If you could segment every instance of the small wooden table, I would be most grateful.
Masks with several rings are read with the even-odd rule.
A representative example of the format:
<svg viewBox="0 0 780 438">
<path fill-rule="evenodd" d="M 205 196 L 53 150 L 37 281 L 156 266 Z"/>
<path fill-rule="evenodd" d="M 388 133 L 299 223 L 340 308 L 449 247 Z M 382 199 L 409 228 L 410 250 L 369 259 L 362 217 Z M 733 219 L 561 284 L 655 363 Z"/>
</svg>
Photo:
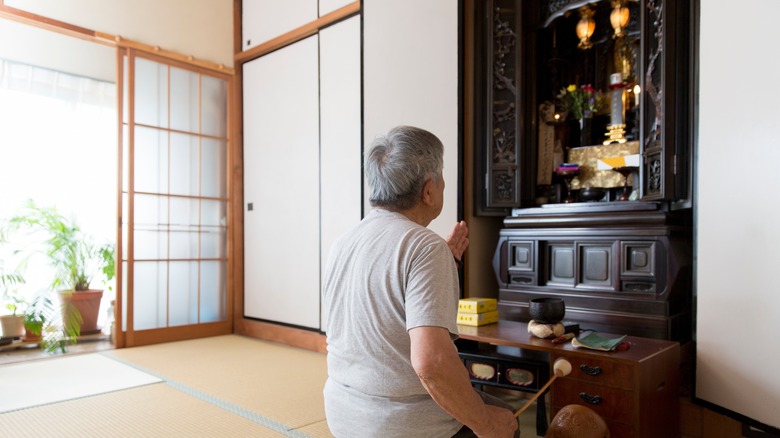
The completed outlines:
<svg viewBox="0 0 780 438">
<path fill-rule="evenodd" d="M 569 404 L 579 404 L 591 408 L 604 418 L 608 425 L 612 437 L 679 437 L 679 422 L 680 346 L 677 342 L 630 336 L 624 339 L 630 343 L 630 348 L 626 351 L 605 352 L 575 347 L 569 342 L 554 345 L 550 340 L 537 338 L 529 334 L 526 323 L 501 320 L 497 324 L 475 327 L 458 325 L 461 340 L 474 341 L 479 347 L 479 354 L 490 357 L 493 346 L 514 347 L 533 356 L 546 358 L 550 374 L 554 361 L 562 357 L 572 364 L 573 369 L 571 375 L 555 380 L 550 389 L 551 416 L 555 415 L 563 407 Z M 621 335 L 598 332 L 605 337 L 617 337 Z M 463 355 L 475 353 L 470 349 L 462 350 Z M 496 352 L 496 358 L 506 356 Z M 523 359 L 523 353 L 518 358 Z"/>
</svg>

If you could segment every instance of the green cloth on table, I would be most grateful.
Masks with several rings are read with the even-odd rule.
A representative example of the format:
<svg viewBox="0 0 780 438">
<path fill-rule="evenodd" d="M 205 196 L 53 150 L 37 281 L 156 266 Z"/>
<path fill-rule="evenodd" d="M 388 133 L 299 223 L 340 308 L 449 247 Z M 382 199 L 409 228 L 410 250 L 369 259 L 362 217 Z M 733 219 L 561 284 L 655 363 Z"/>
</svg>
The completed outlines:
<svg viewBox="0 0 780 438">
<path fill-rule="evenodd" d="M 603 337 L 594 332 L 590 332 L 583 336 L 574 338 L 572 341 L 572 345 L 576 347 L 580 347 L 603 351 L 612 351 L 623 341 L 626 335 L 613 339 Z"/>
</svg>

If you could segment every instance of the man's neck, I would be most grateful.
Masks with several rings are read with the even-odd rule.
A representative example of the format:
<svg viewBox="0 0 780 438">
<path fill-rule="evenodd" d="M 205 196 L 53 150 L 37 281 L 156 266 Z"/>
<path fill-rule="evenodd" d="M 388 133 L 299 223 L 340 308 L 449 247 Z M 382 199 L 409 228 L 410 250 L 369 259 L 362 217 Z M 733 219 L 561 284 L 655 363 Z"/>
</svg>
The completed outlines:
<svg viewBox="0 0 780 438">
<path fill-rule="evenodd" d="M 430 219 L 422 205 L 418 203 L 416 206 L 410 209 L 402 210 L 395 209 L 387 207 L 373 207 L 377 209 L 395 212 L 403 215 L 411 221 L 420 225 L 424 227 L 428 226 L 433 219 Z"/>
</svg>

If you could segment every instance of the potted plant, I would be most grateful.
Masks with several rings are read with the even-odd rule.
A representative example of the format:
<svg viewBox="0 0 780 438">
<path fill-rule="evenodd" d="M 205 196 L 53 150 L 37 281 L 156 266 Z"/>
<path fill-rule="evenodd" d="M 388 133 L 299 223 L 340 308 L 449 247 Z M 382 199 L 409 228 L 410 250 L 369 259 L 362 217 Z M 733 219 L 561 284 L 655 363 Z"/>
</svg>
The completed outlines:
<svg viewBox="0 0 780 438">
<path fill-rule="evenodd" d="M 75 343 L 79 334 L 81 319 L 80 315 L 74 306 L 63 307 L 62 311 L 66 314 L 62 324 L 57 324 L 58 314 L 49 295 L 44 293 L 39 293 L 26 308 L 24 312 L 25 341 L 38 342 L 46 352 L 66 352 L 66 345 Z"/>
<path fill-rule="evenodd" d="M 24 279 L 19 273 L 6 273 L 0 264 L 0 288 L 3 292 L 3 296 L 4 307 L 12 314 L 0 316 L 0 326 L 3 338 L 18 338 L 24 335 L 23 315 L 16 315 L 23 303 L 23 299 L 10 291 L 10 287 L 24 283 Z"/>
<path fill-rule="evenodd" d="M 40 246 L 33 252 L 44 253 L 55 272 L 50 288 L 59 292 L 63 310 L 63 323 L 66 332 L 70 332 L 76 335 L 99 333 L 97 325 L 100 303 L 103 293 L 103 289 L 90 289 L 93 278 L 101 272 L 106 283 L 114 277 L 114 245 L 108 243 L 98 244 L 93 238 L 82 231 L 76 224 L 59 213 L 55 208 L 38 206 L 32 201 L 27 201 L 21 212 L 7 221 L 9 229 L 13 232 L 24 230 L 39 238 Z"/>
<path fill-rule="evenodd" d="M 23 340 L 27 342 L 32 342 L 39 341 L 41 338 L 45 324 L 50 320 L 50 312 L 43 308 L 39 309 L 35 309 L 32 305 L 24 312 L 23 319 L 23 323 L 25 332 Z M 49 307 L 51 307 L 51 300 L 47 299 Z"/>
<path fill-rule="evenodd" d="M 20 303 L 16 297 L 5 297 L 6 304 L 5 305 L 6 309 L 12 312 L 11 314 L 7 314 L 0 316 L 0 327 L 2 331 L 2 337 L 15 339 L 20 338 L 24 335 L 24 316 L 16 313 Z"/>
</svg>

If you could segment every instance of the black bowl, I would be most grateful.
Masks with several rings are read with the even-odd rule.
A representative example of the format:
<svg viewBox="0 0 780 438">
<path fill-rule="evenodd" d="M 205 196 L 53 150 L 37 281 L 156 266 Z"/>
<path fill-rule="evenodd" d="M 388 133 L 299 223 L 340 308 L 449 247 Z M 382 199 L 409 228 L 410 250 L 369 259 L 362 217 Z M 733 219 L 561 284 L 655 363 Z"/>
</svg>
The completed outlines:
<svg viewBox="0 0 780 438">
<path fill-rule="evenodd" d="M 580 190 L 580 196 L 583 201 L 597 201 L 602 199 L 606 193 L 606 189 L 598 187 L 585 187 Z"/>
<path fill-rule="evenodd" d="M 560 322 L 563 318 L 565 314 L 565 309 L 564 300 L 557 298 L 537 298 L 529 300 L 529 312 L 531 319 L 537 322 L 547 324 L 554 324 Z"/>
</svg>

